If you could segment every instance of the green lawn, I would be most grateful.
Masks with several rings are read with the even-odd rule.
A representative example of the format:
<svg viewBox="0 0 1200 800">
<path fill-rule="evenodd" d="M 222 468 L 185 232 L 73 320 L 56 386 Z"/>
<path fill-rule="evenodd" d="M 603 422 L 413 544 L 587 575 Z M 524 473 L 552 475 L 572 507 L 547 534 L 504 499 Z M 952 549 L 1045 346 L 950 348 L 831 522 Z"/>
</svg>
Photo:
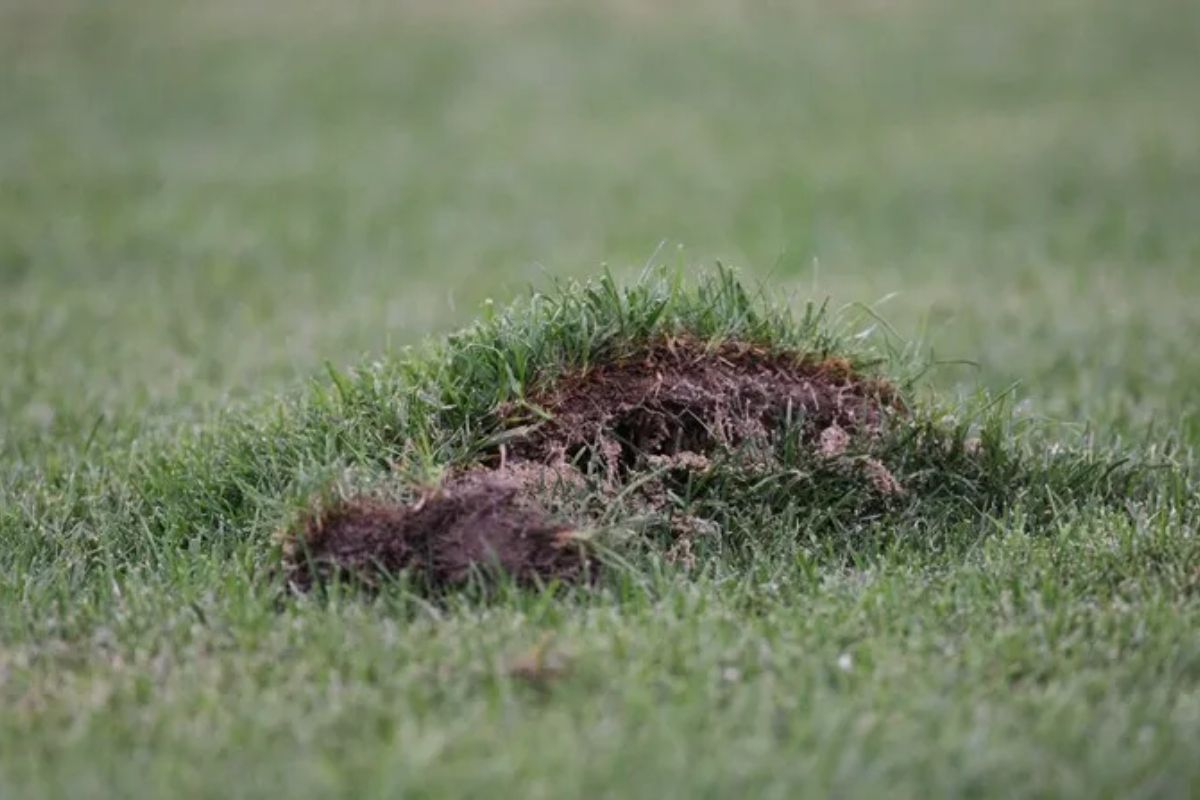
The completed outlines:
<svg viewBox="0 0 1200 800">
<path fill-rule="evenodd" d="M 1200 783 L 1200 547 L 1195 477 L 1200 426 L 1200 4 L 1190 2 L 855 0 L 789 4 L 435 2 L 0 0 L 0 796 L 530 796 L 1194 796 Z M 847 331 L 878 351 L 910 343 L 938 361 L 918 392 L 950 409 L 979 389 L 1012 394 L 1035 433 L 1018 447 L 1119 452 L 1139 466 L 1170 463 L 1144 497 L 1061 508 L 1059 514 L 918 526 L 847 555 L 778 520 L 759 532 L 770 544 L 704 564 L 697 574 L 652 563 L 624 590 L 425 601 L 406 592 L 280 601 L 272 532 L 291 496 L 340 474 L 375 437 L 373 407 L 333 403 L 304 417 L 332 382 L 393 374 L 401 347 L 453 330 L 528 291 L 608 269 L 627 280 L 651 263 L 701 272 L 719 259 L 794 308 L 826 299 Z M 539 690 L 511 676 L 508 666 L 540 641 L 570 662 L 568 674 Z M 270 480 L 236 470 L 287 459 Z"/>
</svg>

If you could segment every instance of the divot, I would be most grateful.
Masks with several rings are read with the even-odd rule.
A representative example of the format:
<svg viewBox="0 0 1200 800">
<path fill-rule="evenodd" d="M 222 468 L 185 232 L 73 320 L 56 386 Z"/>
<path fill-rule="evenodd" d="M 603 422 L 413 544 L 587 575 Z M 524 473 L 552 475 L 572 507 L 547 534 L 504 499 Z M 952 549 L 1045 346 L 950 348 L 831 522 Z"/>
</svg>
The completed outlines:
<svg viewBox="0 0 1200 800">
<path fill-rule="evenodd" d="M 858 376 L 848 361 L 841 358 L 815 359 L 806 354 L 779 352 L 747 343 L 728 342 L 713 346 L 684 337 L 655 342 L 634 354 L 557 381 L 521 405 L 501 410 L 509 425 L 527 425 L 530 432 L 510 445 L 510 455 L 545 464 L 564 457 L 573 461 L 584 451 L 601 458 L 606 476 L 617 480 L 623 472 L 646 466 L 648 459 L 679 456 L 683 458 L 770 444 L 773 435 L 786 426 L 797 431 L 805 447 L 817 446 L 826 430 L 835 429 L 845 433 L 843 452 L 852 437 L 879 437 L 892 418 L 905 412 L 896 389 L 883 380 Z M 524 408 L 536 407 L 542 420 L 531 419 Z"/>
<path fill-rule="evenodd" d="M 312 514 L 284 539 L 284 557 L 288 584 L 301 592 L 339 575 L 369 586 L 376 585 L 387 577 L 408 569 L 434 589 L 463 585 L 481 570 L 498 569 L 525 583 L 555 579 L 575 581 L 585 573 L 587 557 L 572 526 L 555 518 L 537 501 L 532 469 L 515 472 L 499 470 L 462 474 L 411 504 L 399 505 L 368 499 L 344 500 Z"/>
<path fill-rule="evenodd" d="M 850 456 L 852 449 L 865 450 L 908 412 L 895 389 L 882 379 L 860 376 L 845 358 L 816 359 L 804 353 L 780 352 L 744 342 L 705 343 L 683 337 L 656 340 L 628 354 L 537 388 L 521 403 L 498 407 L 494 419 L 505 443 L 484 454 L 480 463 L 454 473 L 415 502 L 404 505 L 363 498 L 342 501 L 310 514 L 284 536 L 284 567 L 290 585 L 301 592 L 340 574 L 370 587 L 405 569 L 434 590 L 463 585 L 474 575 L 500 570 L 522 584 L 580 581 L 599 566 L 580 532 L 596 526 L 619 502 L 648 515 L 668 514 L 668 480 L 709 473 L 721 460 L 750 475 L 777 467 L 776 448 L 782 435 L 796 436 L 796 445 L 858 478 L 883 498 L 903 495 L 904 489 L 881 460 L 869 455 Z M 693 540 L 720 533 L 712 521 L 682 513 L 670 515 L 666 526 L 675 538 L 663 554 L 671 562 L 694 565 Z M 576 501 L 558 502 L 564 494 Z"/>
</svg>

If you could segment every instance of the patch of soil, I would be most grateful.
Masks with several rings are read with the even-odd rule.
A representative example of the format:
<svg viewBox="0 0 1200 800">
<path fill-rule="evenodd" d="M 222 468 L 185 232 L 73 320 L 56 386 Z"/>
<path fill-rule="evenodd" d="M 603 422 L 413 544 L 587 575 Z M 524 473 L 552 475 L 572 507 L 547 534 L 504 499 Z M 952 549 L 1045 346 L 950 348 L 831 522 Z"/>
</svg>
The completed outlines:
<svg viewBox="0 0 1200 800">
<path fill-rule="evenodd" d="M 542 489 L 534 484 L 533 470 L 468 471 L 412 504 L 400 505 L 365 499 L 343 502 L 311 515 L 284 540 L 284 566 L 289 584 L 302 591 L 339 574 L 372 586 L 385 576 L 411 569 L 434 588 L 465 584 L 478 569 L 499 569 L 525 584 L 557 578 L 568 581 L 578 580 L 587 570 L 589 559 L 577 539 L 574 527 L 554 518 L 535 497 Z"/>
<path fill-rule="evenodd" d="M 618 482 L 624 473 L 669 458 L 689 462 L 717 451 L 747 446 L 766 446 L 785 425 L 798 433 L 804 446 L 832 455 L 840 454 L 854 437 L 877 437 L 891 417 L 905 410 L 896 390 L 883 380 L 859 376 L 844 358 L 817 359 L 733 341 L 712 347 L 688 338 L 662 341 L 634 355 L 558 381 L 520 407 L 513 405 L 501 410 L 510 425 L 531 423 L 529 434 L 507 445 L 506 457 L 546 464 L 577 463 L 582 452 L 601 458 L 609 483 Z M 525 410 L 531 407 L 539 411 L 533 419 Z"/>
<path fill-rule="evenodd" d="M 759 466 L 773 464 L 772 446 L 785 429 L 815 456 L 854 470 L 883 496 L 904 492 L 880 461 L 846 455 L 852 441 L 879 437 L 891 419 L 906 412 L 897 392 L 883 380 L 859 376 L 845 359 L 818 360 L 732 341 L 714 347 L 683 338 L 659 341 L 630 356 L 558 380 L 522 403 L 498 409 L 502 424 L 512 435 L 479 466 L 450 477 L 441 487 L 411 505 L 394 505 L 375 500 L 348 501 L 313 514 L 285 538 L 285 567 L 290 584 L 301 591 L 335 574 L 348 574 L 369 585 L 384 575 L 412 569 L 433 587 L 461 585 L 481 567 L 500 569 L 522 582 L 579 579 L 595 566 L 572 525 L 550 511 L 549 490 L 561 486 L 578 490 L 597 489 L 602 500 L 633 489 L 632 504 L 653 513 L 668 505 L 662 480 L 634 477 L 652 471 L 704 472 L 712 466 L 711 456 L 736 450 L 758 452 Z M 679 538 L 667 556 L 688 562 L 692 535 L 712 525 L 684 515 L 670 523 Z M 575 509 L 573 516 L 596 514 Z"/>
</svg>

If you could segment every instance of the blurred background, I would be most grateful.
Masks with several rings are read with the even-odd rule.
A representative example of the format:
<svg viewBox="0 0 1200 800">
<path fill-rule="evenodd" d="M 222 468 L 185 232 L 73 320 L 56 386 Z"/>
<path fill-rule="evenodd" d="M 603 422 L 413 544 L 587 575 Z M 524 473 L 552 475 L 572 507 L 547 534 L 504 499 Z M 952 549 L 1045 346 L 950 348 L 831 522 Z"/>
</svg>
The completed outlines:
<svg viewBox="0 0 1200 800">
<path fill-rule="evenodd" d="M 637 272 L 648 262 L 737 266 L 784 298 L 873 303 L 902 336 L 927 339 L 937 357 L 971 359 L 980 366 L 939 369 L 932 379 L 944 390 L 1023 381 L 1022 395 L 1036 412 L 1135 436 L 1162 418 L 1198 442 L 1195 406 L 1200 382 L 1200 3 L 1183 0 L 1061 0 L 996 3 L 968 0 L 814 0 L 800 3 L 601 0 L 585 4 L 471 0 L 452 2 L 0 0 L 0 434 L 9 452 L 86 438 L 101 419 L 129 432 L 203 417 L 214 408 L 285 390 L 330 363 L 347 365 L 468 322 L 488 296 L 502 302 L 555 276 Z"/>
</svg>

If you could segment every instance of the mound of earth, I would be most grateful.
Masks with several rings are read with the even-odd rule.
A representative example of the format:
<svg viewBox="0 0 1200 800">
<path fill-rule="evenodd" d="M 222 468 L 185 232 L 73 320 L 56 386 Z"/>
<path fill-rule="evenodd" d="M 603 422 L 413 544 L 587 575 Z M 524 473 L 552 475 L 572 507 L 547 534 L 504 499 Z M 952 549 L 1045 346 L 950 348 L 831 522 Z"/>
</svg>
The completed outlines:
<svg viewBox="0 0 1200 800">
<path fill-rule="evenodd" d="M 549 383 L 520 404 L 509 404 L 496 412 L 505 443 L 474 466 L 449 476 L 440 487 L 408 506 L 363 499 L 344 502 L 313 514 L 286 535 L 284 557 L 290 584 L 301 591 L 337 573 L 373 584 L 383 575 L 409 569 L 433 587 L 459 585 L 481 571 L 500 569 L 522 583 L 580 579 L 596 566 L 576 532 L 595 523 L 585 503 L 551 512 L 550 487 L 587 490 L 604 499 L 634 493 L 636 506 L 653 509 L 664 504 L 662 485 L 653 474 L 668 471 L 704 472 L 717 457 L 738 453 L 748 468 L 770 462 L 779 436 L 795 436 L 795 444 L 830 462 L 840 459 L 856 440 L 870 444 L 907 411 L 894 388 L 882 379 L 861 376 L 844 358 L 819 359 L 732 341 L 710 346 L 692 339 L 669 339 Z M 846 463 L 882 496 L 904 491 L 881 462 L 867 456 Z M 701 521 L 684 518 L 682 528 L 695 529 Z"/>
</svg>

